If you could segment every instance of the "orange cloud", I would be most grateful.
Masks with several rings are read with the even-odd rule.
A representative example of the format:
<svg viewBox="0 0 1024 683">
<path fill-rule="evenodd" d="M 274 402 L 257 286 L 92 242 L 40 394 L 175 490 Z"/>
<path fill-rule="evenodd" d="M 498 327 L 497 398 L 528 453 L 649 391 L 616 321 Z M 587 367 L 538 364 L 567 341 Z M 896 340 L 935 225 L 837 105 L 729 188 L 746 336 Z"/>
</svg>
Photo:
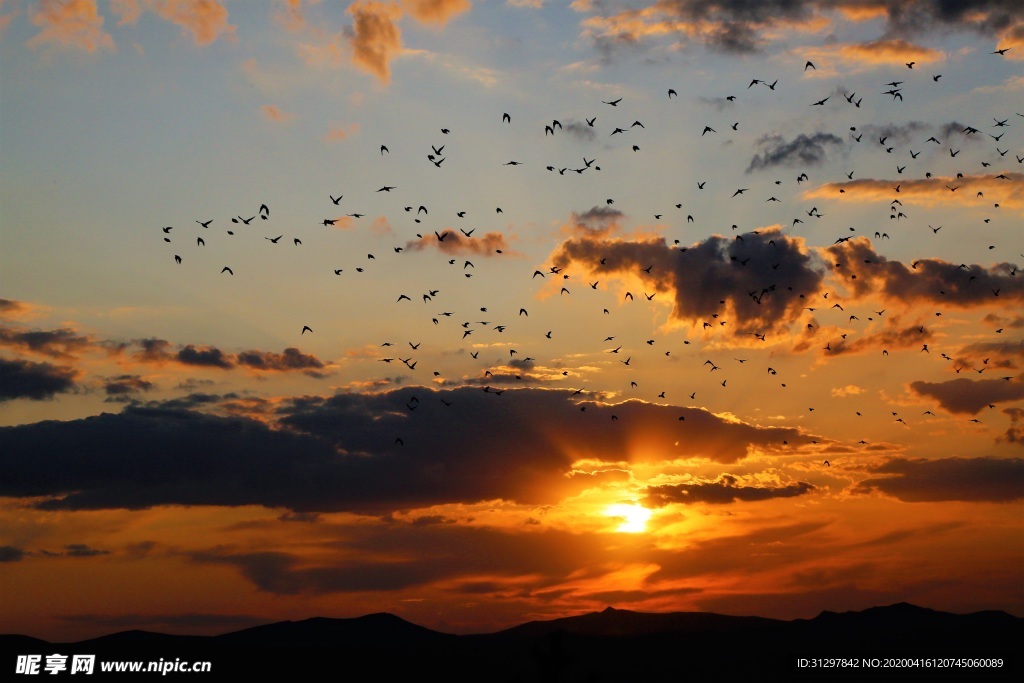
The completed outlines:
<svg viewBox="0 0 1024 683">
<path fill-rule="evenodd" d="M 285 123 L 290 121 L 295 118 L 295 114 L 282 111 L 276 105 L 262 105 L 260 108 L 266 119 L 276 123 Z"/>
<path fill-rule="evenodd" d="M 880 5 L 874 6 L 859 6 L 855 5 L 851 6 L 840 7 L 839 10 L 845 17 L 853 21 L 869 21 L 873 19 L 887 16 L 887 12 L 886 8 Z"/>
<path fill-rule="evenodd" d="M 369 229 L 376 234 L 380 235 L 391 234 L 393 231 L 390 224 L 385 216 L 377 216 Z"/>
<path fill-rule="evenodd" d="M 877 253 L 869 240 L 863 236 L 828 247 L 823 251 L 840 266 L 834 272 L 843 278 L 844 285 L 856 299 L 881 294 L 887 301 L 919 304 L 927 302 L 963 308 L 974 308 L 982 306 L 1002 306 L 1017 311 L 1024 296 L 1024 283 L 1014 275 L 1016 266 L 1006 263 L 989 266 L 958 264 L 933 258 L 924 258 L 913 262 L 909 267 L 899 261 L 891 260 Z M 888 344 L 920 327 L 905 331 L 891 330 L 898 333 Z"/>
<path fill-rule="evenodd" d="M 41 312 L 46 308 L 20 301 L 0 298 L 0 317 L 16 319 L 19 318 L 29 318 Z"/>
<path fill-rule="evenodd" d="M 354 52 L 352 58 L 354 64 L 376 76 L 381 83 L 387 84 L 390 80 L 390 63 L 401 49 L 401 33 L 396 23 L 403 13 L 397 5 L 366 0 L 353 3 L 347 10 L 354 18 L 354 36 L 351 41 Z"/>
<path fill-rule="evenodd" d="M 403 7 L 417 20 L 423 23 L 433 23 L 442 28 L 449 19 L 470 9 L 470 4 L 468 0 L 403 0 Z"/>
<path fill-rule="evenodd" d="M 141 9 L 137 0 L 111 0 L 110 4 L 110 8 L 113 13 L 119 17 L 118 26 L 127 25 L 135 25 L 141 13 Z"/>
<path fill-rule="evenodd" d="M 32 23 L 42 28 L 40 33 L 28 41 L 30 48 L 49 43 L 82 50 L 91 53 L 101 49 L 114 51 L 115 47 L 112 37 L 102 29 L 104 18 L 99 15 L 95 0 L 70 0 L 66 2 L 59 2 L 55 0 L 43 0 L 38 10 L 31 17 Z"/>
<path fill-rule="evenodd" d="M 499 250 L 504 254 L 510 254 L 515 252 L 510 251 L 504 235 L 499 232 L 490 232 L 478 238 L 465 237 L 459 233 L 448 230 L 443 241 L 430 234 L 416 240 L 407 241 L 406 248 L 412 251 L 421 251 L 430 246 L 434 246 L 440 251 L 447 254 L 454 254 L 488 256 L 496 256 Z"/>
<path fill-rule="evenodd" d="M 296 32 L 302 30 L 306 26 L 305 18 L 302 12 L 302 4 L 301 0 L 285 0 L 279 11 L 275 15 L 274 20 L 289 31 Z"/>
<path fill-rule="evenodd" d="M 943 60 L 944 54 L 940 51 L 917 45 L 901 39 L 881 39 L 866 43 L 843 45 L 838 49 L 840 56 L 871 64 L 902 64 L 912 61 L 926 63 Z"/>
<path fill-rule="evenodd" d="M 1004 57 L 1010 59 L 1019 61 L 1024 60 L 1024 29 L 1024 23 L 1018 23 L 1007 28 L 999 35 L 997 50 L 1016 47 L 1016 49 L 1010 49 L 1002 55 Z"/>
<path fill-rule="evenodd" d="M 11 13 L 0 16 L 0 36 L 6 28 L 15 17 L 18 16 L 19 12 L 18 8 L 15 8 Z M 4 8 L 3 7 L 3 0 L 0 0 L 0 9 Z"/>
<path fill-rule="evenodd" d="M 346 127 L 341 124 L 332 124 L 325 137 L 325 140 L 329 142 L 335 142 L 343 140 L 356 133 L 359 131 L 359 123 L 353 123 Z"/>
<path fill-rule="evenodd" d="M 1000 174 L 966 175 L 961 178 L 945 177 L 935 177 L 928 179 L 895 180 L 885 179 L 861 179 L 838 183 L 828 183 L 805 192 L 803 198 L 818 198 L 841 199 L 849 201 L 890 201 L 895 198 L 903 202 L 927 205 L 946 204 L 981 206 L 989 206 L 994 202 L 999 203 L 1004 207 L 1015 208 L 1024 207 L 1024 173 L 1013 172 Z"/>
<path fill-rule="evenodd" d="M 192 34 L 195 44 L 200 46 L 214 43 L 221 34 L 233 37 L 236 26 L 227 24 L 228 12 L 217 0 L 149 0 L 149 7 L 163 19 L 176 24 Z"/>
</svg>

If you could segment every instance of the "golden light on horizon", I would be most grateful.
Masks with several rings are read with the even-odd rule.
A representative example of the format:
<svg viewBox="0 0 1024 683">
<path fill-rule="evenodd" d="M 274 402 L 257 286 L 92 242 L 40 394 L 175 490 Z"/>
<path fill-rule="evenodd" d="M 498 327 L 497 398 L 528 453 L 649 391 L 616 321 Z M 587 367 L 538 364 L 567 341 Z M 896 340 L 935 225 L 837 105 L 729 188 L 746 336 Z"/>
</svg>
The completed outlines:
<svg viewBox="0 0 1024 683">
<path fill-rule="evenodd" d="M 652 511 L 637 504 L 624 504 L 620 503 L 611 505 L 605 508 L 604 514 L 610 517 L 622 518 L 623 522 L 615 529 L 616 532 L 625 533 L 638 533 L 646 530 L 646 525 L 652 514 Z"/>
</svg>

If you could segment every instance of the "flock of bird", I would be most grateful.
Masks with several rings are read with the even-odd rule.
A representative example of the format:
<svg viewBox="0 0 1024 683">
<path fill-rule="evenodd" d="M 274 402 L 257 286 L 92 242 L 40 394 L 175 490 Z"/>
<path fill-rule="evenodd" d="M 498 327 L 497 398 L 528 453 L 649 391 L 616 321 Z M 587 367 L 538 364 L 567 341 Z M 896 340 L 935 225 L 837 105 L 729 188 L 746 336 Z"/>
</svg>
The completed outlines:
<svg viewBox="0 0 1024 683">
<path fill-rule="evenodd" d="M 448 310 L 436 311 L 424 316 L 417 310 L 399 308 L 395 314 L 408 319 L 410 324 L 421 315 L 425 324 L 439 327 L 450 327 L 453 347 L 463 346 L 472 359 L 479 360 L 480 349 L 470 344 L 484 335 L 500 335 L 517 331 L 518 321 L 530 318 L 530 306 L 526 304 L 512 310 L 492 311 L 486 306 L 478 306 L 470 310 Z M 499 397 L 504 391 L 502 384 L 529 386 L 532 382 L 530 370 L 543 364 L 543 342 L 560 333 L 555 322 L 550 328 L 526 349 L 508 348 L 508 358 L 477 369 L 481 374 L 471 380 L 487 393 Z M 230 217 L 229 224 L 222 227 L 222 220 L 195 220 L 197 233 L 179 240 L 179 231 L 170 225 L 162 228 L 164 242 L 173 245 L 173 261 L 179 265 L 188 265 L 188 253 L 181 248 L 180 243 L 194 244 L 193 249 L 205 249 L 208 237 L 221 230 L 229 237 L 243 232 L 247 237 L 273 225 L 270 208 L 262 203 L 255 212 L 245 211 Z M 1024 156 L 1009 157 L 1009 145 L 1002 140 L 1014 117 L 1010 115 L 1001 118 L 992 117 L 993 123 L 986 129 L 967 126 L 957 133 L 958 137 L 991 138 L 995 150 L 976 168 L 962 168 L 945 188 L 954 193 L 963 186 L 957 183 L 967 174 L 986 174 L 994 180 L 1011 183 L 1022 183 L 1018 170 L 1009 168 L 1014 157 L 1017 164 L 1024 164 Z M 394 246 L 390 259 L 406 258 L 412 244 L 418 249 L 430 245 L 440 248 L 448 240 L 449 244 L 464 245 L 478 239 L 474 234 L 478 229 L 442 227 L 453 219 L 460 221 L 466 219 L 467 211 L 457 211 L 453 217 L 441 218 L 431 213 L 430 207 L 418 204 L 414 206 L 396 202 L 395 210 L 402 209 L 404 215 L 418 226 L 424 221 L 438 221 L 437 229 L 415 229 L 415 241 L 410 237 L 408 242 Z M 847 143 L 855 150 L 857 145 L 871 146 L 866 152 L 894 155 L 896 175 L 909 178 L 917 170 L 918 158 L 926 145 L 937 145 L 946 149 L 950 160 L 958 160 L 962 150 L 950 139 L 942 140 L 933 135 L 921 141 L 918 149 L 912 141 L 907 147 L 885 134 L 876 136 L 877 144 L 864 138 L 865 132 L 851 126 Z M 853 325 L 862 321 L 861 315 L 869 321 L 881 320 L 886 312 L 884 308 L 870 312 L 854 311 L 847 312 L 834 291 L 832 300 L 828 299 L 830 292 L 807 292 L 806 312 L 841 318 L 843 323 L 829 326 L 828 330 L 847 330 L 812 347 L 816 353 L 830 354 L 856 334 Z M 595 274 L 607 273 L 609 278 L 620 277 L 618 272 L 603 259 L 587 272 L 573 273 L 573 264 L 559 263 L 523 268 L 523 288 L 539 278 L 543 282 L 558 281 L 558 297 L 576 296 L 576 282 L 584 291 L 598 289 L 602 278 L 591 281 Z M 600 172 L 596 151 L 611 141 L 632 137 L 634 130 L 647 131 L 647 126 L 638 119 L 626 127 L 616 126 L 603 129 L 598 126 L 598 120 L 605 117 L 600 112 L 596 115 L 583 118 L 597 149 L 589 155 L 584 154 L 580 164 L 545 164 L 542 171 L 564 176 L 568 173 L 580 175 Z M 609 361 L 613 356 L 623 368 L 634 368 L 638 362 L 649 362 L 652 355 L 671 357 L 674 349 L 653 351 L 658 341 L 638 335 L 618 333 L 595 335 L 594 344 L 609 346 L 600 350 Z M 703 361 L 700 368 L 690 369 L 713 375 L 721 388 L 729 388 L 730 372 L 760 372 L 780 381 L 779 370 L 771 365 L 756 370 L 749 359 L 721 352 L 722 344 L 717 344 L 717 351 L 700 354 Z M 891 189 L 891 199 L 887 206 L 888 217 L 886 229 L 871 229 L 860 233 L 852 227 L 832 243 L 840 249 L 853 239 L 860 236 L 877 240 L 891 239 L 896 227 L 910 220 L 901 198 L 901 182 L 896 182 Z M 414 356 L 422 343 L 414 341 L 379 340 L 381 353 L 375 361 L 384 364 L 401 363 L 409 373 L 429 373 Z M 969 369 L 981 374 L 993 367 L 985 357 L 979 365 L 958 357 L 933 348 L 937 339 L 925 325 L 919 325 L 920 354 L 942 359 L 957 375 Z M 701 338 L 692 342 L 686 338 L 680 342 L 693 352 L 709 335 L 735 333 L 726 317 L 729 309 L 725 304 L 728 297 L 723 293 L 721 310 L 702 322 L 700 329 Z M 476 275 L 479 267 L 483 267 L 484 258 L 463 258 L 471 252 L 453 248 L 443 255 L 448 267 L 461 270 L 467 282 Z M 395 306 L 415 306 L 418 300 L 426 304 L 442 304 L 446 299 L 441 289 L 425 287 L 423 292 L 394 291 Z M 914 61 L 906 64 L 909 73 L 904 80 L 892 80 L 880 87 L 877 94 L 891 97 L 892 102 L 904 102 L 907 80 L 918 78 Z M 774 239 L 782 239 L 785 235 L 776 231 L 756 230 L 748 233 L 738 232 L 729 237 L 735 246 L 750 242 L 774 244 Z M 771 297 L 787 288 L 792 289 L 793 282 L 765 282 L 763 287 L 739 295 L 760 304 L 763 297 Z M 638 395 L 639 385 L 631 379 L 628 389 L 624 386 L 613 393 L 655 402 L 668 400 L 664 389 L 656 387 L 646 395 Z M 387 259 L 369 253 L 360 265 L 333 269 L 333 276 L 342 277 L 364 273 L 371 263 L 379 263 Z M 753 78 L 745 90 L 757 87 L 780 95 L 784 91 L 786 76 L 769 79 Z M 438 169 L 443 169 L 451 151 L 446 151 L 447 144 L 432 144 L 424 159 Z M 702 130 L 692 132 L 694 136 L 707 139 L 719 135 L 718 128 L 739 130 L 740 121 L 704 125 Z M 668 274 L 651 271 L 664 266 L 638 266 L 630 281 L 653 282 Z M 545 138 L 563 134 L 564 126 L 556 117 L 549 122 L 536 123 Z M 358 220 L 367 214 L 350 209 L 343 216 L 324 218 L 321 225 L 329 228 L 346 219 Z M 615 99 L 603 100 L 593 106 L 608 108 L 618 113 L 629 108 L 627 98 L 619 97 Z M 343 193 L 324 198 L 324 212 L 352 202 L 352 198 Z M 819 220 L 825 216 L 816 206 L 805 210 L 792 221 L 791 227 L 812 219 Z M 751 187 L 738 187 L 733 190 L 721 190 L 721 198 L 749 200 L 747 193 L 757 192 Z M 842 90 L 842 97 L 849 106 L 859 110 L 866 95 Z M 277 247 L 286 234 L 272 230 L 260 236 L 268 242 L 267 248 Z M 751 257 L 730 250 L 731 266 L 737 268 L 746 268 Z M 514 126 L 519 124 L 511 113 L 504 112 L 495 116 L 495 126 Z M 803 106 L 820 107 L 837 106 L 834 92 Z M 742 332 L 747 338 L 764 343 L 770 331 L 753 329 Z M 653 293 L 644 291 L 643 295 L 647 302 L 660 303 L 668 295 L 656 288 Z M 296 331 L 297 335 L 316 334 L 317 320 L 307 321 Z M 595 306 L 594 313 L 598 316 L 595 325 L 604 323 L 612 312 L 603 306 Z M 800 321 L 810 331 L 827 328 L 814 317 Z M 375 192 L 399 195 L 401 190 L 395 185 L 383 185 Z M 685 258 L 689 247 L 676 240 L 670 247 Z M 963 265 L 959 276 L 968 281 L 977 277 L 969 266 Z M 533 165 L 518 159 L 495 162 L 510 167 Z M 808 173 L 802 170 L 795 178 L 798 187 L 811 181 Z M 234 276 L 236 264 L 226 263 L 220 271 L 224 276 Z M 628 290 L 620 303 L 644 302 Z M 891 411 L 895 421 L 907 428 L 908 422 L 897 411 Z M 412 413 L 418 406 L 420 399 L 414 396 L 405 406 Z M 676 88 L 668 88 L 667 99 L 671 102 L 680 97 Z M 560 373 L 567 384 L 574 379 L 572 370 L 565 370 Z M 380 157 L 390 156 L 391 151 L 386 144 L 379 147 Z M 289 239 L 294 248 L 303 247 L 303 241 L 296 236 Z M 696 181 L 696 190 L 704 192 L 709 180 Z M 629 145 L 633 152 L 641 152 L 640 141 L 630 141 Z M 615 198 L 605 198 L 604 204 L 607 211 L 615 204 Z M 1003 165 L 997 175 L 988 170 L 994 163 Z M 843 263 L 828 264 L 841 276 Z M 845 181 L 854 182 L 854 171 L 845 172 Z M 699 401 L 696 390 L 686 395 L 690 401 Z M 937 84 L 942 74 L 924 75 Z M 932 172 L 918 173 L 917 178 L 932 179 Z M 1009 267 L 1005 274 L 1015 278 L 1017 267 Z M 583 396 L 591 392 L 578 388 L 572 396 Z M 818 69 L 809 60 L 804 67 L 804 71 Z M 402 436 L 396 436 L 394 443 L 398 446 L 405 445 Z M 441 128 L 441 136 L 453 135 L 450 128 Z M 1012 48 L 1004 48 L 992 53 L 1001 56 Z M 489 255 L 501 255 L 501 248 L 494 247 Z M 774 194 L 763 202 L 781 202 Z M 695 223 L 694 214 L 687 214 L 686 223 Z M 1024 126 L 1024 114 L 1016 113 L 1020 125 Z M 580 402 L 580 412 L 586 412 L 588 402 Z M 934 235 L 943 227 L 928 225 Z M 451 378 L 455 386 L 468 378 Z M 737 102 L 738 96 L 728 95 L 727 102 Z M 951 288 L 962 286 L 962 282 L 949 282 Z M 1003 375 L 1005 381 L 1019 381 L 1012 376 Z M 994 298 L 1001 294 L 997 287 L 991 292 Z M 882 356 L 889 356 L 889 349 L 881 348 Z M 662 219 L 663 213 L 653 213 L 655 220 Z M 432 378 L 441 378 L 442 373 L 435 370 Z M 942 311 L 928 311 L 937 317 L 942 315 Z M 495 214 L 504 213 L 500 206 L 495 208 Z M 452 406 L 453 402 L 442 399 L 445 406 Z M 748 344 L 738 344 L 733 348 L 745 348 Z M 774 185 L 782 185 L 783 180 L 775 180 Z M 682 210 L 682 204 L 674 204 L 677 210 Z M 517 344 L 526 343 L 520 335 Z M 400 262 L 392 261 L 394 267 L 400 267 Z M 839 188 L 838 193 L 845 193 L 847 188 Z M 428 382 L 433 379 L 427 374 L 423 374 Z M 471 253 L 482 254 L 478 247 Z M 447 258 L 454 254 L 460 254 L 459 258 Z M 930 409 L 924 415 L 935 416 Z M 613 414 L 612 419 L 618 421 L 620 416 Z M 787 382 L 780 382 L 782 388 L 787 387 Z M 721 185 L 713 181 L 711 186 Z M 739 229 L 733 224 L 732 231 Z M 832 465 L 826 460 L 824 466 Z"/>
</svg>

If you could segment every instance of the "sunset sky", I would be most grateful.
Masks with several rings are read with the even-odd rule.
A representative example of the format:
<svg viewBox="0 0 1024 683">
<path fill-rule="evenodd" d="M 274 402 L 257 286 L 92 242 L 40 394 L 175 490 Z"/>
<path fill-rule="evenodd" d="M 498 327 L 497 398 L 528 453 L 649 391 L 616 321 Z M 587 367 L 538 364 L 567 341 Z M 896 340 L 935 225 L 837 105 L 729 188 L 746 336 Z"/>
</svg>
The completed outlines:
<svg viewBox="0 0 1024 683">
<path fill-rule="evenodd" d="M 790 619 L 904 601 L 956 613 L 999 608 L 1024 617 L 1024 11 L 1017 0 L 572 1 L 220 2 L 216 0 L 0 1 L 0 623 L 3 631 L 67 641 L 130 628 L 211 635 L 271 621 L 389 612 L 437 630 L 467 634 L 612 607 L 644 611 L 695 610 Z"/>
</svg>

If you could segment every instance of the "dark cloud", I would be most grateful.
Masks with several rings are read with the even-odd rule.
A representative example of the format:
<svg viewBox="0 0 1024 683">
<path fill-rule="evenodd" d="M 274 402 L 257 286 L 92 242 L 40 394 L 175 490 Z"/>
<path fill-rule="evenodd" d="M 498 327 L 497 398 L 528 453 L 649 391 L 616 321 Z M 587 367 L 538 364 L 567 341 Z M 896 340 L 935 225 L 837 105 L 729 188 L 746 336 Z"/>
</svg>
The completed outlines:
<svg viewBox="0 0 1024 683">
<path fill-rule="evenodd" d="M 28 309 L 28 306 L 20 302 L 8 299 L 0 298 L 0 314 L 6 315 L 17 314 L 21 313 Z"/>
<path fill-rule="evenodd" d="M 127 402 L 136 394 L 153 390 L 155 386 L 153 383 L 143 379 L 137 375 L 122 375 L 108 378 L 104 385 L 104 390 L 108 397 L 106 402 Z"/>
<path fill-rule="evenodd" d="M 1011 318 L 1005 318 L 993 313 L 988 313 L 983 319 L 985 322 L 990 324 L 995 327 L 1017 329 L 1024 328 L 1024 316 L 1015 316 Z"/>
<path fill-rule="evenodd" d="M 885 138 L 885 147 L 894 147 L 906 145 L 926 131 L 934 131 L 933 125 L 920 121 L 912 121 L 902 124 L 869 124 L 859 127 L 858 132 L 863 133 L 871 144 L 881 144 L 880 139 Z M 959 124 L 953 123 L 945 125 L 960 125 L 958 131 L 964 127 Z"/>
<path fill-rule="evenodd" d="M 842 147 L 842 139 L 830 133 L 817 132 L 810 136 L 801 134 L 791 141 L 787 141 L 780 135 L 770 135 L 760 138 L 756 145 L 762 150 L 760 154 L 755 154 L 745 172 L 783 166 L 798 166 L 802 167 L 820 165 L 826 161 L 828 149 Z"/>
<path fill-rule="evenodd" d="M 241 352 L 236 357 L 237 363 L 257 370 L 270 371 L 281 371 L 300 370 L 322 377 L 322 373 L 314 372 L 325 367 L 324 363 L 312 355 L 303 353 L 298 348 L 288 347 L 280 354 L 272 352 L 261 352 L 256 350 Z"/>
<path fill-rule="evenodd" d="M 0 358 L 0 402 L 22 398 L 41 400 L 52 398 L 55 394 L 72 391 L 75 387 L 75 380 L 78 374 L 73 368 L 20 360 L 9 360 Z"/>
<path fill-rule="evenodd" d="M 595 129 L 583 122 L 572 120 L 568 120 L 564 127 L 565 132 L 575 139 L 584 142 L 588 142 L 593 141 L 596 137 Z"/>
<path fill-rule="evenodd" d="M 310 512 L 291 512 L 282 514 L 278 517 L 278 521 L 289 522 L 314 523 L 320 520 L 320 513 Z"/>
<path fill-rule="evenodd" d="M 700 97 L 699 101 L 710 106 L 714 107 L 718 112 L 734 105 L 734 101 L 730 100 L 725 97 L 716 97 L 712 98 L 706 97 Z"/>
<path fill-rule="evenodd" d="M 229 369 L 234 366 L 230 357 L 219 349 L 209 346 L 196 348 L 192 343 L 179 350 L 175 357 L 177 361 L 187 365 L 207 367 L 214 367 L 224 369 Z"/>
<path fill-rule="evenodd" d="M 7 562 L 16 562 L 22 560 L 27 553 L 22 549 L 9 545 L 0 546 L 0 563 Z"/>
<path fill-rule="evenodd" d="M 593 236 L 606 235 L 617 231 L 621 228 L 622 212 L 607 205 L 603 206 L 596 205 L 582 213 L 574 212 L 571 216 L 569 225 L 572 230 Z"/>
<path fill-rule="evenodd" d="M 165 362 L 170 360 L 170 350 L 172 346 L 170 342 L 166 340 L 155 338 L 148 338 L 135 341 L 141 348 L 138 356 L 140 360 L 151 362 Z"/>
<path fill-rule="evenodd" d="M 815 487 L 809 483 L 801 482 L 784 486 L 750 486 L 738 485 L 739 481 L 735 476 L 726 474 L 713 481 L 703 481 L 695 483 L 671 484 L 646 487 L 645 505 L 656 507 L 663 507 L 673 503 L 696 504 L 694 503 L 725 504 L 741 501 L 747 502 L 799 496 L 813 491 Z"/>
<path fill-rule="evenodd" d="M 954 121 L 941 125 L 938 130 L 942 142 L 948 142 L 949 138 L 954 137 L 963 138 L 962 140 L 958 140 L 958 144 L 965 142 L 982 142 L 982 136 L 975 133 L 969 133 L 969 125 Z"/>
<path fill-rule="evenodd" d="M 817 293 L 822 285 L 824 267 L 813 253 L 805 249 L 800 239 L 786 236 L 773 229 L 758 233 L 747 233 L 735 238 L 712 236 L 685 249 L 672 248 L 662 239 L 606 240 L 600 235 L 585 234 L 565 240 L 551 256 L 554 263 L 561 266 L 578 265 L 585 267 L 593 277 L 622 274 L 639 278 L 657 292 L 674 296 L 672 318 L 698 324 L 709 322 L 712 328 L 737 336 L 785 330 L 801 314 L 806 298 Z"/>
<path fill-rule="evenodd" d="M 909 303 L 930 302 L 965 307 L 1024 301 L 1024 279 L 1009 275 L 1010 264 L 998 264 L 989 268 L 978 265 L 957 264 L 936 259 L 921 259 L 908 266 L 898 261 L 892 261 L 878 254 L 869 240 L 863 236 L 829 247 L 825 251 L 840 265 L 835 271 L 857 298 L 879 293 L 886 298 Z"/>
<path fill-rule="evenodd" d="M 686 457 L 704 457 L 727 463 L 745 458 L 752 450 L 785 451 L 784 442 L 807 436 L 795 429 L 759 427 L 718 417 L 702 409 L 654 405 L 635 401 L 614 405 L 588 403 L 584 412 L 567 391 L 532 389 L 507 390 L 501 395 L 468 388 L 440 392 L 418 386 L 379 394 L 339 394 L 329 398 L 305 397 L 282 407 L 277 425 L 237 416 L 219 417 L 165 404 L 158 406 L 129 406 L 119 414 L 0 428 L 0 495 L 50 497 L 38 506 L 45 509 L 144 508 L 159 505 L 261 505 L 303 512 L 354 511 L 375 514 L 438 504 L 500 499 L 532 504 L 554 503 L 594 483 L 592 477 L 566 477 L 580 456 L 612 462 L 677 454 L 684 439 Z M 641 435 L 648 448 L 640 454 L 630 447 Z"/>
<path fill-rule="evenodd" d="M 92 548 L 84 544 L 69 544 L 64 547 L 65 549 L 63 555 L 71 557 L 90 557 L 110 554 L 110 551 Z"/>
<path fill-rule="evenodd" d="M 895 458 L 870 470 L 874 474 L 883 476 L 862 481 L 852 489 L 858 493 L 880 492 L 907 502 L 965 501 L 970 502 L 1008 502 L 1024 498 L 1024 458 L 1009 458 L 979 457 L 981 458 L 913 459 Z"/>
<path fill-rule="evenodd" d="M 244 351 L 238 354 L 227 353 L 213 346 L 198 346 L 189 344 L 179 348 L 177 352 L 173 352 L 171 343 L 163 339 L 150 338 L 135 341 L 140 348 L 137 358 L 145 362 L 160 363 L 175 362 L 194 367 L 209 367 L 227 370 L 240 366 L 261 371 L 275 371 L 279 372 L 300 371 L 312 376 L 321 377 L 326 375 L 318 371 L 326 366 L 324 362 L 310 354 L 306 354 L 293 347 L 288 347 L 281 353 L 267 351 L 253 350 Z"/>
<path fill-rule="evenodd" d="M 1006 432 L 1001 436 L 997 438 L 997 442 L 1004 442 L 1024 446 L 1024 409 L 1018 408 L 1008 408 L 1001 411 L 1010 417 L 1011 423 Z"/>
<path fill-rule="evenodd" d="M 975 380 L 964 378 L 935 383 L 922 381 L 915 381 L 910 384 L 911 390 L 920 396 L 936 399 L 941 407 L 952 413 L 976 414 L 990 404 L 1024 398 L 1024 385 L 1019 378 L 1010 380 L 998 379 Z"/>
<path fill-rule="evenodd" d="M 20 330 L 0 325 L 0 346 L 4 346 L 26 350 L 54 358 L 73 358 L 76 352 L 89 348 L 92 344 L 89 338 L 77 334 L 72 330 L 65 328 L 54 330 Z"/>
<path fill-rule="evenodd" d="M 186 396 L 162 401 L 155 401 L 150 403 L 148 407 L 156 409 L 169 409 L 173 410 L 184 409 L 190 409 L 219 404 L 223 401 L 230 401 L 238 398 L 238 395 L 232 392 L 224 395 L 203 393 L 204 392 L 193 392 Z"/>
<path fill-rule="evenodd" d="M 827 19 L 833 12 L 842 11 L 860 20 L 882 15 L 886 25 L 880 38 L 891 41 L 934 32 L 971 31 L 987 37 L 1010 39 L 1024 34 L 1024 23 L 1017 0 L 967 0 L 963 2 L 936 0 L 732 0 L 725 2 L 707 2 L 703 0 L 660 0 L 648 7 L 624 9 L 603 3 L 593 3 L 589 9 L 593 15 L 585 20 L 586 34 L 605 58 L 610 58 L 620 47 L 637 44 L 646 39 L 668 36 L 675 40 L 696 41 L 712 50 L 741 55 L 759 51 L 783 34 L 782 29 L 800 27 L 817 19 Z"/>
</svg>

